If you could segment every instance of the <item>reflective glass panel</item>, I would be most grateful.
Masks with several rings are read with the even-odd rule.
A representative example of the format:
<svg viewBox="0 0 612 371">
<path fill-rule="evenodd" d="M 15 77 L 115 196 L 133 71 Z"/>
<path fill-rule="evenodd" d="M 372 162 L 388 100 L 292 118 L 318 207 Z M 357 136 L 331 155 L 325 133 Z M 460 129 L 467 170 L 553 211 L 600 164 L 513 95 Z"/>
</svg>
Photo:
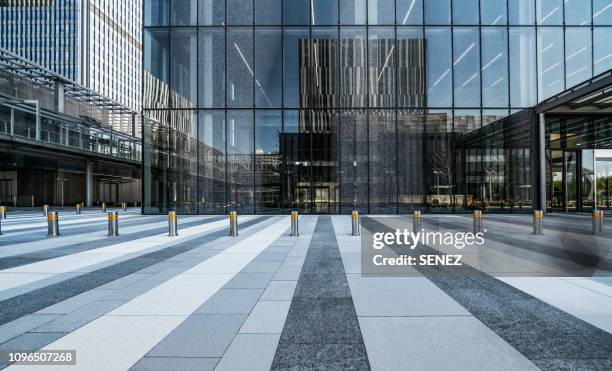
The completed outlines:
<svg viewBox="0 0 612 371">
<path fill-rule="evenodd" d="M 143 105 L 144 108 L 166 108 L 169 104 L 168 94 L 169 72 L 169 34 L 168 30 L 152 29 L 146 29 L 144 32 L 144 63 L 143 67 L 144 71 L 143 80 L 144 78 Z"/>
<path fill-rule="evenodd" d="M 171 12 L 171 25 L 196 25 L 197 21 L 197 0 L 173 0 L 170 8 Z"/>
<path fill-rule="evenodd" d="M 340 14 L 340 23 L 350 25 L 355 24 L 362 25 L 366 24 L 366 0 L 339 0 Z"/>
<path fill-rule="evenodd" d="M 226 198 L 225 175 L 225 111 L 208 111 L 199 111 L 198 118 L 198 164 L 199 192 L 200 213 L 207 214 L 214 214 L 225 213 Z"/>
<path fill-rule="evenodd" d="M 564 50 L 563 29 L 555 27 L 553 28 L 538 28 L 538 35 L 538 99 L 541 101 L 563 90 L 564 90 Z"/>
<path fill-rule="evenodd" d="M 227 30 L 227 107 L 253 107 L 253 78 L 254 74 L 253 67 L 253 36 L 251 28 L 232 28 Z"/>
<path fill-rule="evenodd" d="M 565 25 L 586 25 L 590 24 L 592 19 L 591 12 L 590 0 L 564 0 L 565 12 L 564 10 L 565 18 Z"/>
<path fill-rule="evenodd" d="M 421 27 L 397 27 L 396 31 L 397 35 L 397 67 L 398 71 L 397 92 L 397 107 L 424 107 L 426 100 L 426 58 L 425 56 L 426 48 Z"/>
<path fill-rule="evenodd" d="M 424 198 L 424 185 L 423 172 L 426 156 L 424 148 L 424 121 L 425 117 L 420 111 L 404 110 L 400 110 L 397 114 L 397 154 L 398 158 L 397 165 L 398 211 L 404 213 L 414 210 L 419 210 L 422 206 Z"/>
<path fill-rule="evenodd" d="M 255 59 L 256 63 L 255 70 L 255 95 L 257 107 L 269 108 L 280 107 L 282 102 L 282 32 L 280 28 L 256 28 L 255 41 Z"/>
<path fill-rule="evenodd" d="M 371 24 L 389 25 L 394 24 L 395 14 L 395 0 L 368 0 L 368 23 Z"/>
<path fill-rule="evenodd" d="M 169 17 L 169 9 L 168 0 L 145 0 L 144 5 L 144 26 L 149 26 L 168 25 Z"/>
<path fill-rule="evenodd" d="M 201 25 L 223 25 L 225 20 L 225 0 L 199 0 L 198 5 L 198 11 L 199 15 L 198 24 Z"/>
<path fill-rule="evenodd" d="M 417 25 L 422 24 L 423 20 L 423 0 L 396 0 L 396 21 L 398 25 Z"/>
<path fill-rule="evenodd" d="M 336 25 L 338 22 L 338 0 L 312 0 L 311 8 L 311 21 L 313 25 Z"/>
<path fill-rule="evenodd" d="M 451 13 L 450 0 L 428 0 L 424 2 L 425 22 L 427 24 L 449 24 L 451 19 Z"/>
<path fill-rule="evenodd" d="M 612 28 L 595 27 L 593 32 L 594 44 L 594 74 L 597 75 L 606 71 L 612 67 Z"/>
<path fill-rule="evenodd" d="M 277 214 L 281 212 L 281 180 L 280 176 L 282 169 L 282 159 L 280 151 L 280 144 L 282 128 L 282 115 L 281 111 L 266 110 L 257 110 L 255 120 L 255 165 L 256 187 L 256 213 L 275 213 Z"/>
<path fill-rule="evenodd" d="M 455 167 L 454 163 L 455 153 L 451 146 L 451 142 L 453 127 L 453 118 L 452 111 L 448 110 L 429 110 L 426 116 L 424 152 L 426 157 L 425 162 L 425 199 L 427 211 L 447 213 L 452 211 L 454 203 L 455 183 L 454 173 Z"/>
<path fill-rule="evenodd" d="M 482 98 L 484 107 L 504 107 L 508 105 L 508 75 L 507 42 L 507 33 L 506 28 L 482 28 L 482 59 L 481 63 L 482 77 Z"/>
<path fill-rule="evenodd" d="M 478 0 L 453 0 L 453 24 L 458 25 L 477 25 L 479 22 L 479 17 Z"/>
<path fill-rule="evenodd" d="M 535 7 L 534 0 L 508 0 L 509 23 L 512 25 L 531 25 L 535 24 Z"/>
<path fill-rule="evenodd" d="M 367 87 L 367 62 L 366 58 L 367 54 L 367 32 L 365 27 L 340 27 L 340 73 L 339 71 L 340 96 L 339 107 L 367 107 L 366 93 Z"/>
<path fill-rule="evenodd" d="M 536 101 L 536 62 L 535 39 L 535 32 L 534 28 L 518 27 L 511 27 L 509 33 L 509 47 L 510 85 L 510 103 L 512 107 L 521 107 L 526 108 L 535 105 Z"/>
<path fill-rule="evenodd" d="M 454 27 L 454 56 L 453 60 L 454 78 L 454 100 L 455 106 L 462 107 L 475 107 L 480 106 L 480 73 L 479 42 L 478 29 L 469 27 Z"/>
<path fill-rule="evenodd" d="M 227 4 L 227 23 L 230 25 L 249 25 L 253 23 L 253 0 L 226 0 Z"/>
<path fill-rule="evenodd" d="M 452 71 L 451 67 L 452 63 L 451 46 L 451 39 L 450 28 L 446 27 L 436 27 L 432 28 L 426 28 L 425 34 L 427 45 L 427 55 L 426 59 L 427 65 L 427 105 L 433 107 L 448 107 L 452 106 Z"/>
<path fill-rule="evenodd" d="M 255 0 L 255 25 L 278 25 L 282 24 L 282 0 Z"/>
<path fill-rule="evenodd" d="M 397 159 L 396 146 L 396 114 L 394 110 L 371 110 L 369 116 L 369 182 L 370 186 L 369 199 L 371 213 L 396 213 L 396 195 L 397 191 L 396 178 L 396 163 Z"/>
<path fill-rule="evenodd" d="M 306 25 L 310 24 L 311 15 L 310 6 L 310 0 L 292 0 L 290 1 L 283 1 L 283 21 L 285 25 Z"/>
<path fill-rule="evenodd" d="M 605 25 L 609 26 L 612 25 L 612 0 L 593 0 L 593 23 L 596 25 Z"/>
<path fill-rule="evenodd" d="M 579 28 L 574 27 L 567 28 L 565 37 L 566 41 L 565 61 L 566 67 L 566 86 L 571 87 L 591 77 L 592 77 L 592 62 L 591 39 L 591 32 L 590 28 Z"/>
<path fill-rule="evenodd" d="M 224 30 L 221 28 L 200 28 L 198 39 L 199 46 L 198 51 L 199 55 L 198 62 L 198 82 L 198 92 L 199 106 L 203 108 L 225 107 L 225 45 Z"/>
<path fill-rule="evenodd" d="M 311 31 L 311 41 L 307 50 L 306 59 L 302 61 L 301 70 L 305 71 L 300 77 L 300 85 L 307 88 L 301 90 L 303 94 L 301 102 L 301 107 L 315 108 L 331 108 L 337 106 L 339 88 L 338 85 L 338 27 L 313 27 Z"/>
<path fill-rule="evenodd" d="M 506 0 L 488 0 L 480 2 L 481 12 L 481 22 L 483 26 L 490 25 L 502 25 L 506 24 L 507 20 L 507 7 Z"/>
<path fill-rule="evenodd" d="M 536 4 L 537 22 L 540 25 L 563 25 L 563 4 L 562 0 L 536 0 Z"/>
<path fill-rule="evenodd" d="M 353 210 L 358 210 L 362 213 L 368 212 L 368 118 L 367 111 L 352 110 L 342 112 L 340 118 L 340 126 L 339 137 L 342 138 L 340 156 L 340 183 L 341 213 L 349 213 Z"/>
<path fill-rule="evenodd" d="M 254 212 L 254 157 L 254 131 L 253 112 L 249 110 L 243 110 L 239 111 L 228 111 L 227 116 L 227 189 L 229 205 L 241 214 L 249 214 Z"/>
<path fill-rule="evenodd" d="M 171 57 L 170 62 L 171 74 L 170 78 L 171 86 L 171 106 L 177 108 L 193 108 L 197 106 L 197 34 L 195 28 L 174 28 L 171 33 Z"/>
<path fill-rule="evenodd" d="M 306 53 L 306 48 L 308 47 L 309 31 L 307 28 L 284 28 L 283 43 L 284 43 L 283 58 L 284 58 L 283 65 L 284 79 L 283 77 L 284 87 L 284 107 L 295 108 L 300 107 L 300 80 L 301 76 L 300 71 L 300 66 L 302 62 L 301 56 Z"/>
<path fill-rule="evenodd" d="M 369 79 L 369 103 L 370 107 L 394 107 L 396 95 L 395 85 L 396 77 L 396 58 L 395 35 L 394 28 L 388 27 L 370 27 L 368 36 L 369 40 L 368 69 L 370 74 Z"/>
</svg>

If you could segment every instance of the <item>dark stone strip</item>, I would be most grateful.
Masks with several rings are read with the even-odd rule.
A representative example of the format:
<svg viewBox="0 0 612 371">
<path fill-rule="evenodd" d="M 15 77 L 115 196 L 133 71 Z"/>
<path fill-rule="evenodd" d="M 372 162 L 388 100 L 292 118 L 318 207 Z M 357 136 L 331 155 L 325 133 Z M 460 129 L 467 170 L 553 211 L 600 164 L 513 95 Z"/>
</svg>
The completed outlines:
<svg viewBox="0 0 612 371">
<path fill-rule="evenodd" d="M 609 370 L 612 359 L 612 335 L 565 312 L 468 265 L 458 266 L 438 266 L 414 266 L 417 270 L 471 313 L 479 320 L 539 367 L 546 370 L 557 370 L 571 365 L 570 369 Z M 362 225 L 365 230 L 390 233 L 393 229 L 371 218 L 363 218 Z M 417 257 L 422 254 L 445 255 L 431 247 L 419 245 L 416 250 L 402 249 L 396 253 Z"/>
<path fill-rule="evenodd" d="M 599 246 L 595 241 L 588 238 L 577 239 L 571 236 L 567 236 L 566 241 L 562 246 L 549 244 L 539 241 L 530 241 L 529 245 L 526 240 L 494 233 L 489 228 L 486 237 L 487 239 L 509 245 L 519 249 L 537 253 L 563 260 L 566 263 L 552 262 L 544 256 L 532 254 L 528 257 L 533 259 L 539 263 L 552 268 L 562 270 L 568 275 L 573 275 L 590 277 L 596 275 L 601 275 L 607 273 L 608 275 L 612 274 L 612 262 L 604 257 L 609 255 L 610 250 L 612 246 Z M 471 224 L 467 225 L 459 222 L 442 221 L 439 219 L 423 218 L 422 220 L 426 223 L 434 226 L 463 231 L 471 230 Z M 503 251 L 512 255 L 526 258 L 525 254 L 519 252 L 515 249 L 504 249 Z M 499 250 L 498 246 L 490 248 Z M 486 220 L 485 218 L 485 230 L 486 228 Z"/>
<path fill-rule="evenodd" d="M 318 220 L 281 336 L 272 365 L 272 370 L 305 369 L 332 369 L 369 370 L 370 366 L 359 324 L 330 217 L 322 215 Z"/>
<path fill-rule="evenodd" d="M 228 235 L 226 228 L 219 231 L 140 256 L 88 273 L 7 299 L 0 302 L 0 326 L 14 320 L 65 300 L 77 295 L 141 270 L 153 265 L 221 238 Z M 241 227 L 245 228 L 266 220 L 271 217 L 261 217 L 241 223 Z"/>
<path fill-rule="evenodd" d="M 53 248 L 24 254 L 0 258 L 0 270 L 12 268 L 45 260 L 56 258 L 81 252 L 100 248 L 116 244 L 135 240 L 149 236 L 162 233 L 168 230 L 167 226 L 158 228 L 127 234 L 121 235 L 110 238 L 105 238 L 85 243 L 77 243 L 57 248 Z M 221 216 L 204 220 L 198 220 L 185 223 L 180 223 L 179 228 L 187 228 L 198 225 L 203 225 L 226 218 Z M 119 231 L 121 234 L 121 226 Z"/>
</svg>

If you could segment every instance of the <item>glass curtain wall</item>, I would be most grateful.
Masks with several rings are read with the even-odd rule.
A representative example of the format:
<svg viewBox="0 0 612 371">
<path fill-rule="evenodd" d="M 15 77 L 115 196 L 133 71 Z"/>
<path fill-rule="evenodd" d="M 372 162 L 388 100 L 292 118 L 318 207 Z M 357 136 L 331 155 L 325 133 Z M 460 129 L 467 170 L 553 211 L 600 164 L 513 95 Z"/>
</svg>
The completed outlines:
<svg viewBox="0 0 612 371">
<path fill-rule="evenodd" d="M 286 213 L 293 209 L 305 213 L 348 213 L 355 208 L 363 213 L 405 213 L 415 209 L 430 212 L 467 212 L 478 207 L 500 212 L 527 211 L 535 198 L 532 178 L 534 143 L 529 129 L 534 123 L 532 115 L 510 116 L 612 67 L 612 50 L 608 42 L 612 34 L 612 7 L 608 1 L 562 0 L 203 0 L 145 0 L 145 9 L 158 9 L 145 21 L 144 52 L 145 212 L 154 213 L 173 209 L 185 213 L 214 214 L 236 210 L 244 214 Z M 511 124 L 519 129 L 504 129 Z"/>
</svg>

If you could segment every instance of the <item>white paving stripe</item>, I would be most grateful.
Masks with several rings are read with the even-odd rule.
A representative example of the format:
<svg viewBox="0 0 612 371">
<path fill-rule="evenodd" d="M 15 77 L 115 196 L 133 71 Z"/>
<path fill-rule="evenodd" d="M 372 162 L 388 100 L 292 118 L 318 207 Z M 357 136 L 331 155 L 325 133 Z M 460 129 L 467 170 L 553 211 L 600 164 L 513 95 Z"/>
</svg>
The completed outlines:
<svg viewBox="0 0 612 371">
<path fill-rule="evenodd" d="M 73 272 L 97 264 L 129 254 L 149 252 L 152 248 L 164 248 L 170 243 L 175 244 L 187 241 L 195 237 L 227 227 L 228 220 L 221 220 L 180 230 L 178 237 L 171 238 L 164 233 L 112 245 L 96 249 L 25 265 L 0 271 L 0 291 L 14 288 L 67 272 Z M 254 217 L 243 217 L 242 220 L 249 220 Z"/>
<path fill-rule="evenodd" d="M 229 281 L 237 273 L 286 231 L 289 225 L 289 217 L 276 217 L 274 223 L 203 262 L 165 282 L 109 313 L 93 321 L 47 346 L 45 350 L 75 349 L 77 354 L 77 366 L 46 366 L 44 370 L 127 370 Z M 39 370 L 36 366 L 13 366 L 7 369 L 24 370 Z"/>
<path fill-rule="evenodd" d="M 0 246 L 0 258 L 16 255 L 18 255 L 70 245 L 79 243 L 81 244 L 90 242 L 108 237 L 105 230 L 99 231 L 67 236 L 62 236 L 38 240 L 37 241 L 8 245 L 4 246 Z M 119 233 L 123 235 L 140 232 L 150 229 L 158 228 L 167 225 L 167 221 L 134 225 L 130 227 L 122 228 L 120 223 L 119 229 Z M 179 220 L 179 229 L 181 223 L 200 219 L 204 221 L 212 217 L 184 217 Z"/>
</svg>

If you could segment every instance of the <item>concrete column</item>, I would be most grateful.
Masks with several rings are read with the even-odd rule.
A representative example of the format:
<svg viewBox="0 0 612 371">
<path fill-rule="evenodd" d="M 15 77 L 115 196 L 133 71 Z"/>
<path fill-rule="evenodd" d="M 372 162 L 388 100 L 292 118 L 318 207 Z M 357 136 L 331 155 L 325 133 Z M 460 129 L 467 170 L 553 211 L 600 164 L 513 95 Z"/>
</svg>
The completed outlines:
<svg viewBox="0 0 612 371">
<path fill-rule="evenodd" d="M 544 113 L 540 113 L 538 123 L 538 152 L 539 182 L 538 186 L 539 196 L 539 203 L 538 208 L 544 212 L 546 212 L 546 164 L 545 131 L 545 117 Z"/>
<path fill-rule="evenodd" d="M 92 162 L 88 160 L 87 162 L 86 169 L 86 206 L 89 207 L 93 207 L 93 164 Z"/>
<path fill-rule="evenodd" d="M 60 80 L 55 80 L 55 107 L 58 113 L 65 113 L 65 95 L 64 82 Z"/>
</svg>

